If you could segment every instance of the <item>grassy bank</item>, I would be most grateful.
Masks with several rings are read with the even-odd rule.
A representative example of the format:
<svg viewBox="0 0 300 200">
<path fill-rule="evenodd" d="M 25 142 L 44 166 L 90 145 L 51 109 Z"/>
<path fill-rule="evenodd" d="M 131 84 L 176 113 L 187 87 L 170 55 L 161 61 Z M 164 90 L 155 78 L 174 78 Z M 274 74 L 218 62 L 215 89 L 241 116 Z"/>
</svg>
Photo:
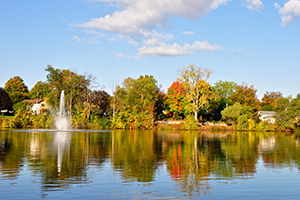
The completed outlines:
<svg viewBox="0 0 300 200">
<path fill-rule="evenodd" d="M 286 132 L 300 132 L 300 129 L 296 127 L 287 129 L 288 128 L 281 127 L 277 124 L 272 124 L 265 122 L 257 122 L 253 120 L 248 120 L 243 126 L 235 125 L 229 126 L 222 122 L 200 124 L 192 118 L 184 121 L 178 121 L 174 120 L 166 121 L 155 121 L 153 125 L 148 129 L 157 130 L 185 130 L 208 131 L 214 132 L 227 131 L 263 131 Z M 36 115 L 29 112 L 21 112 L 13 116 L 0 116 L 0 128 L 4 129 L 13 128 L 29 128 L 27 129 L 36 128 L 54 128 L 55 124 L 54 120 L 51 114 L 47 113 L 47 114 Z M 111 121 L 104 117 L 99 118 L 98 116 L 93 115 L 88 118 L 83 115 L 73 115 L 71 122 L 71 127 L 75 129 L 92 129 L 96 130 L 111 129 L 117 129 Z M 128 129 L 137 130 L 140 128 L 134 127 L 125 127 L 125 125 L 123 129 Z"/>
</svg>

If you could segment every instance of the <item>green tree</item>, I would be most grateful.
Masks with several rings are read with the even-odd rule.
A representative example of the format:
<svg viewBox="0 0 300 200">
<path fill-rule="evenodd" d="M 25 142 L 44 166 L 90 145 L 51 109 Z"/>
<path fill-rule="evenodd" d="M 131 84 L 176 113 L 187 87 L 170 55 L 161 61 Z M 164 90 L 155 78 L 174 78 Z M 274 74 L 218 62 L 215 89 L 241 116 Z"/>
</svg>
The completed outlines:
<svg viewBox="0 0 300 200">
<path fill-rule="evenodd" d="M 158 88 L 156 84 L 156 81 L 153 76 L 144 75 L 146 76 L 141 76 L 137 79 L 128 78 L 123 81 L 122 86 L 117 86 L 115 94 L 115 98 L 117 102 L 116 110 L 118 111 L 114 119 L 114 125 L 118 128 L 132 127 L 137 128 L 149 128 L 153 126 L 155 117 L 154 115 L 155 107 L 158 97 Z"/>
<path fill-rule="evenodd" d="M 13 108 L 16 113 L 18 113 L 26 111 L 30 111 L 32 109 L 33 105 L 34 104 L 26 101 L 22 101 L 20 102 L 19 102 L 13 105 Z"/>
<path fill-rule="evenodd" d="M 295 128 L 300 126 L 300 121 L 299 123 L 300 117 L 300 99 L 296 98 L 293 99 L 290 95 L 289 97 L 283 98 L 285 97 L 280 97 L 275 101 L 275 105 L 276 115 L 275 114 L 276 121 L 280 128 L 283 129 L 287 129 L 287 128 L 291 129 L 295 129 Z"/>
<path fill-rule="evenodd" d="M 89 96 L 90 92 L 89 87 L 91 83 L 91 80 L 82 75 L 78 74 L 67 69 L 55 69 L 49 64 L 45 70 L 49 73 L 47 75 L 47 79 L 46 83 L 49 84 L 49 88 L 51 92 L 47 96 L 49 105 L 53 107 L 58 107 L 61 91 L 64 90 L 65 94 L 66 105 L 69 109 L 70 113 L 76 109 L 77 113 L 80 113 L 81 109 L 83 109 L 83 102 L 89 103 Z"/>
<path fill-rule="evenodd" d="M 214 92 L 212 90 L 210 84 L 206 81 L 208 80 L 211 73 L 211 70 L 207 68 L 195 67 L 195 65 L 191 65 L 182 69 L 178 70 L 178 81 L 183 84 L 183 86 L 186 92 L 186 97 L 188 102 L 189 102 L 186 107 L 187 110 L 194 113 L 194 116 L 195 120 L 198 120 L 198 114 L 199 110 L 209 103 L 209 101 L 213 100 L 216 96 Z"/>
<path fill-rule="evenodd" d="M 223 81 L 219 80 L 221 81 L 217 81 L 212 88 L 213 91 L 216 92 L 219 98 L 218 98 L 211 102 L 210 107 L 211 113 L 213 113 L 215 118 L 219 120 L 220 118 L 221 120 L 221 111 L 223 110 L 231 104 L 229 100 L 229 98 L 235 90 L 237 83 L 236 83 L 232 81 Z"/>
<path fill-rule="evenodd" d="M 239 122 L 239 125 L 243 126 L 242 122 L 246 122 L 244 121 L 252 118 L 251 108 L 245 105 L 241 105 L 240 103 L 236 102 L 233 106 L 229 106 L 222 111 L 221 110 L 222 118 L 225 122 L 229 124 L 233 124 L 235 127 Z"/>
<path fill-rule="evenodd" d="M 42 81 L 38 81 L 31 90 L 30 89 L 29 95 L 31 99 L 37 99 L 35 98 L 41 99 L 45 98 L 51 91 L 50 92 L 50 87 L 48 83 Z"/>
<path fill-rule="evenodd" d="M 217 81 L 212 88 L 218 95 L 227 101 L 228 100 L 228 96 L 229 98 L 235 90 L 235 89 L 237 85 L 238 84 L 232 81 L 223 81 L 219 80 L 221 81 Z"/>
<path fill-rule="evenodd" d="M 17 103 L 21 102 L 25 99 L 29 99 L 28 93 L 18 92 L 11 92 L 13 93 L 9 93 L 9 95 L 12 101 L 13 105 L 17 104 Z"/>
</svg>

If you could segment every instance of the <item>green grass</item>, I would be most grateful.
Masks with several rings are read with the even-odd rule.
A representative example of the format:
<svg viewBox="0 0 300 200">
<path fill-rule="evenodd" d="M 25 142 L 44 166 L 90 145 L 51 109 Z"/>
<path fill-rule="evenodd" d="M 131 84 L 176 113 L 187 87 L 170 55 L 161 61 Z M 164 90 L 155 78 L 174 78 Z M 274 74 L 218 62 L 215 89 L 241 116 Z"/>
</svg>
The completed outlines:
<svg viewBox="0 0 300 200">
<path fill-rule="evenodd" d="M 0 119 L 13 119 L 15 117 L 13 116 L 4 116 L 0 115 Z"/>
</svg>

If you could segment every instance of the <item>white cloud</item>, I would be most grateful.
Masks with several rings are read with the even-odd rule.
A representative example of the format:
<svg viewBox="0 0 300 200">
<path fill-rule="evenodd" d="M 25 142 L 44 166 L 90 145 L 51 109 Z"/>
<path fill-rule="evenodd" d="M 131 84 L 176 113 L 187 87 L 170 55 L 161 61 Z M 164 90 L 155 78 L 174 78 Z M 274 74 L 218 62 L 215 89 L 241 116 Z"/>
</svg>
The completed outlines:
<svg viewBox="0 0 300 200">
<path fill-rule="evenodd" d="M 79 38 L 81 37 L 75 36 L 71 39 L 76 40 L 76 42 L 81 43 L 95 44 L 99 44 L 102 43 L 97 40 L 99 37 L 97 36 L 88 40 L 84 39 Z"/>
<path fill-rule="evenodd" d="M 137 56 L 127 56 L 121 53 L 114 54 L 118 57 L 135 60 L 140 59 L 141 55 L 166 56 L 176 56 L 189 54 L 204 50 L 209 51 L 218 50 L 222 50 L 222 45 L 212 45 L 207 41 L 197 41 L 192 44 L 186 43 L 182 46 L 175 42 L 172 44 L 168 44 L 164 41 L 175 39 L 174 35 L 167 33 L 156 32 L 162 28 L 170 28 L 167 24 L 170 18 L 176 16 L 182 17 L 191 20 L 196 20 L 222 5 L 227 5 L 225 4 L 232 0 L 92 0 L 110 4 L 110 6 L 115 6 L 117 10 L 111 14 L 98 18 L 94 18 L 84 23 L 78 24 L 70 24 L 72 26 L 85 28 L 84 32 L 88 34 L 95 34 L 102 37 L 105 32 L 99 32 L 91 29 L 98 29 L 112 33 L 111 35 L 107 34 L 107 41 L 119 41 L 125 38 L 127 39 L 129 44 L 140 46 Z M 186 31 L 182 34 L 189 35 L 194 34 L 194 31 Z M 73 38 L 80 42 L 80 38 Z"/>
<path fill-rule="evenodd" d="M 248 52 L 248 50 L 240 47 L 241 48 L 233 49 L 229 50 L 229 52 Z"/>
<path fill-rule="evenodd" d="M 237 51 L 239 52 L 246 51 L 248 51 L 243 49 L 243 48 L 238 48 Z"/>
<path fill-rule="evenodd" d="M 157 27 L 161 27 L 165 25 L 170 17 L 175 16 L 180 16 L 189 19 L 195 20 L 203 16 L 213 9 L 217 9 L 218 6 L 226 4 L 229 0 L 178 0 L 174 1 L 168 0 L 97 0 L 103 2 L 112 2 L 116 3 L 119 10 L 110 15 L 106 15 L 105 17 L 95 18 L 82 24 L 73 24 L 73 26 L 88 28 L 96 28 L 125 35 L 134 35 L 147 38 L 152 37 L 154 33 L 153 30 Z"/>
<path fill-rule="evenodd" d="M 279 9 L 278 13 L 281 14 L 281 24 L 284 26 L 296 19 L 300 17 L 300 0 L 289 0 L 289 1 L 285 3 L 283 7 L 280 7 L 278 3 L 276 3 L 274 4 L 275 8 Z"/>
<path fill-rule="evenodd" d="M 248 9 L 252 10 L 256 10 L 256 11 L 260 10 L 264 8 L 264 6 L 261 0 L 246 0 L 245 5 Z"/>
<path fill-rule="evenodd" d="M 99 36 L 98 38 L 97 36 L 93 38 L 88 41 L 89 44 L 99 44 L 102 43 L 98 41 Z"/>
<path fill-rule="evenodd" d="M 83 30 L 83 32 L 87 34 L 92 34 L 97 35 L 103 37 L 106 35 L 104 33 L 93 30 Z"/>
<path fill-rule="evenodd" d="M 182 46 L 181 46 L 176 43 L 172 45 L 167 44 L 157 41 L 153 42 L 153 40 L 147 43 L 152 45 L 151 46 L 147 46 L 147 45 L 139 49 L 139 55 L 143 55 L 162 56 L 178 56 L 182 55 L 191 54 L 197 51 L 205 50 L 208 51 L 218 50 L 222 50 L 222 46 L 220 45 L 215 45 L 213 46 L 206 41 L 201 41 L 203 42 L 197 41 L 195 42 L 191 45 L 187 43 L 186 43 Z"/>
<path fill-rule="evenodd" d="M 122 53 L 115 53 L 115 55 L 116 57 L 125 58 L 129 60 L 140 60 L 140 57 L 142 56 L 138 55 L 131 56 L 120 54 Z"/>
<path fill-rule="evenodd" d="M 196 34 L 192 31 L 184 31 L 183 34 L 186 35 L 191 35 Z"/>
<path fill-rule="evenodd" d="M 75 36 L 71 39 L 76 40 L 76 42 L 80 43 L 81 42 L 86 42 L 86 40 L 84 39 L 79 38 L 81 37 Z"/>
</svg>

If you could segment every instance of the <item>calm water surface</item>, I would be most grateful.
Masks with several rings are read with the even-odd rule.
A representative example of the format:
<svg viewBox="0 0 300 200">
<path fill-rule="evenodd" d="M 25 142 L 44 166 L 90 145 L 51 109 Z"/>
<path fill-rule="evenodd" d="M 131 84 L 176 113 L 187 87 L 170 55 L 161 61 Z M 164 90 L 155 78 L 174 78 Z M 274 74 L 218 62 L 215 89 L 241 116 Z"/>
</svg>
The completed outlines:
<svg viewBox="0 0 300 200">
<path fill-rule="evenodd" d="M 299 172 L 300 160 L 300 136 L 292 135 L 273 133 L 214 133 L 182 132 L 125 131 L 61 132 L 34 130 L 30 131 L 0 131 L 0 199 L 153 199 L 300 199 L 300 176 Z"/>
</svg>

